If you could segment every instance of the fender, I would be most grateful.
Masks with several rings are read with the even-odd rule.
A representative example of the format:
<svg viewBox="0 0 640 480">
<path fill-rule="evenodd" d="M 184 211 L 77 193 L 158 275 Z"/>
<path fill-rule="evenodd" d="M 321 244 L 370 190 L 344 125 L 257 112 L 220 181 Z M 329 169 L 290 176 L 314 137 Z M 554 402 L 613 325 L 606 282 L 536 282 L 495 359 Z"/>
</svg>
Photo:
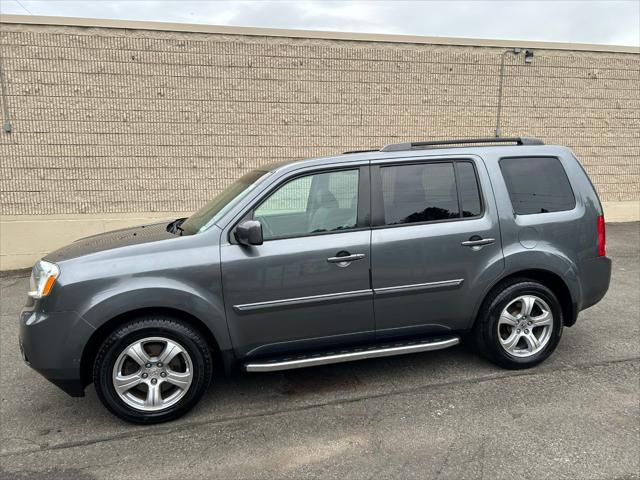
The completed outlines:
<svg viewBox="0 0 640 480">
<path fill-rule="evenodd" d="M 116 288 L 105 290 L 94 296 L 83 311 L 78 312 L 91 326 L 97 329 L 115 317 L 137 309 L 148 308 L 169 308 L 175 310 L 181 310 L 198 319 L 210 330 L 222 351 L 231 350 L 231 343 L 226 321 L 222 296 L 218 287 L 211 291 L 200 289 L 193 285 L 164 277 L 151 276 L 144 276 L 118 282 Z"/>
<path fill-rule="evenodd" d="M 473 319 L 475 320 L 484 301 L 487 296 L 493 288 L 506 278 L 523 271 L 537 270 L 543 272 L 548 272 L 554 274 L 560 278 L 567 287 L 570 293 L 572 303 L 577 306 L 578 312 L 582 303 L 582 289 L 579 281 L 577 265 L 567 256 L 560 251 L 552 249 L 534 250 L 520 249 L 512 252 L 505 252 L 504 261 L 504 269 L 501 275 L 486 288 L 476 305 L 475 304 Z"/>
</svg>

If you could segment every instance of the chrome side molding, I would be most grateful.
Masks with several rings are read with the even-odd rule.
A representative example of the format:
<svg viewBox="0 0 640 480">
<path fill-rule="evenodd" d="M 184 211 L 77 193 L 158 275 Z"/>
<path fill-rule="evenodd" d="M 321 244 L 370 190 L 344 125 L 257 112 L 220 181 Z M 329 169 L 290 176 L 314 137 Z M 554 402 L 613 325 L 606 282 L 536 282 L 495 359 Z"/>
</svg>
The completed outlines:
<svg viewBox="0 0 640 480">
<path fill-rule="evenodd" d="M 397 293 L 412 292 L 423 290 L 455 288 L 461 286 L 464 280 L 465 279 L 455 279 L 451 280 L 414 284 L 388 287 L 376 288 L 374 290 L 375 295 L 381 295 Z"/>
<path fill-rule="evenodd" d="M 447 348 L 460 344 L 460 338 L 452 336 L 432 341 L 426 341 L 410 343 L 406 343 L 398 346 L 386 346 L 378 348 L 372 347 L 337 353 L 330 353 L 326 355 L 313 355 L 279 361 L 251 362 L 244 365 L 247 372 L 268 372 L 286 370 L 360 360 L 364 359 L 399 355 L 438 350 Z"/>
<path fill-rule="evenodd" d="M 233 305 L 233 309 L 237 312 L 253 312 L 268 309 L 294 307 L 307 304 L 313 304 L 337 301 L 347 301 L 351 299 L 378 295 L 397 294 L 413 292 L 424 290 L 456 288 L 462 285 L 464 279 L 455 279 L 443 281 L 405 285 L 360 290 L 318 295 L 310 296 L 290 298 L 268 301 L 244 304 Z M 348 257 L 335 257 L 343 260 Z"/>
<path fill-rule="evenodd" d="M 360 290 L 310 296 L 290 298 L 285 299 L 261 302 L 235 305 L 232 308 L 238 312 L 246 312 L 255 311 L 273 308 L 281 308 L 301 305 L 306 304 L 330 302 L 372 296 L 373 292 L 370 288 L 364 290 Z"/>
</svg>

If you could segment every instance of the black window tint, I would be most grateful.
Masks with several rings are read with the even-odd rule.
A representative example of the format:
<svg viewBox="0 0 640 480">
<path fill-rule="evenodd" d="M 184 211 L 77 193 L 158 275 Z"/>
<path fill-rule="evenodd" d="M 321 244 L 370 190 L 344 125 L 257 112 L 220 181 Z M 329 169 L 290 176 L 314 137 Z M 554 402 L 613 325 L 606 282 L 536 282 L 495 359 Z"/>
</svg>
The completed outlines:
<svg viewBox="0 0 640 480">
<path fill-rule="evenodd" d="M 430 164 L 404 165 L 381 168 L 382 185 L 385 219 L 387 225 L 443 220 L 460 217 L 459 211 L 453 163 L 434 163 Z"/>
<path fill-rule="evenodd" d="M 500 165 L 515 213 L 520 215 L 570 210 L 575 207 L 575 199 L 566 172 L 558 159 L 549 157 L 530 157 L 526 158 L 505 158 L 500 161 Z"/>
<path fill-rule="evenodd" d="M 480 215 L 482 210 L 478 183 L 474 167 L 470 162 L 456 162 L 458 186 L 460 194 L 460 198 L 462 213 L 462 217 L 472 217 Z"/>
</svg>

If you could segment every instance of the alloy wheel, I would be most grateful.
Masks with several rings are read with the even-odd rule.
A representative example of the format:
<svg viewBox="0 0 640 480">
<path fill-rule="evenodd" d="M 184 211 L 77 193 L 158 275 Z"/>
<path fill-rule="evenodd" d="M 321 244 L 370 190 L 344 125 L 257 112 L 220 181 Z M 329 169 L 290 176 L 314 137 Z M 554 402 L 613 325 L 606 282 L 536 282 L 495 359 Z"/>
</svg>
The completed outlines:
<svg viewBox="0 0 640 480">
<path fill-rule="evenodd" d="M 148 412 L 162 410 L 174 405 L 184 397 L 190 388 L 193 377 L 193 363 L 185 348 L 176 341 L 162 337 L 149 337 L 134 341 L 122 351 L 115 362 L 112 377 L 113 386 L 120 399 L 130 407 L 140 411 Z"/>
<path fill-rule="evenodd" d="M 497 326 L 499 342 L 505 351 L 514 356 L 524 358 L 534 355 L 543 349 L 550 340 L 553 327 L 553 316 L 549 305 L 540 297 L 533 295 L 522 295 L 510 301 L 500 315 Z"/>
</svg>

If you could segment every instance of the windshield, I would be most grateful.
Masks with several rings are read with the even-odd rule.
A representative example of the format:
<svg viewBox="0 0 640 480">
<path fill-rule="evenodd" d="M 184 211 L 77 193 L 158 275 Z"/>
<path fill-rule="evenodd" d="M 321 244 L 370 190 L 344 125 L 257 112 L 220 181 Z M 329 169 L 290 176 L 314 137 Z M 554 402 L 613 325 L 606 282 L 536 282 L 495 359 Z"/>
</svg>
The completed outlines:
<svg viewBox="0 0 640 480">
<path fill-rule="evenodd" d="M 270 172 L 255 170 L 249 172 L 234 182 L 221 192 L 212 200 L 185 220 L 180 226 L 184 231 L 185 234 L 195 234 L 207 229 L 218 220 L 252 190 L 256 185 L 258 180 Z"/>
</svg>

